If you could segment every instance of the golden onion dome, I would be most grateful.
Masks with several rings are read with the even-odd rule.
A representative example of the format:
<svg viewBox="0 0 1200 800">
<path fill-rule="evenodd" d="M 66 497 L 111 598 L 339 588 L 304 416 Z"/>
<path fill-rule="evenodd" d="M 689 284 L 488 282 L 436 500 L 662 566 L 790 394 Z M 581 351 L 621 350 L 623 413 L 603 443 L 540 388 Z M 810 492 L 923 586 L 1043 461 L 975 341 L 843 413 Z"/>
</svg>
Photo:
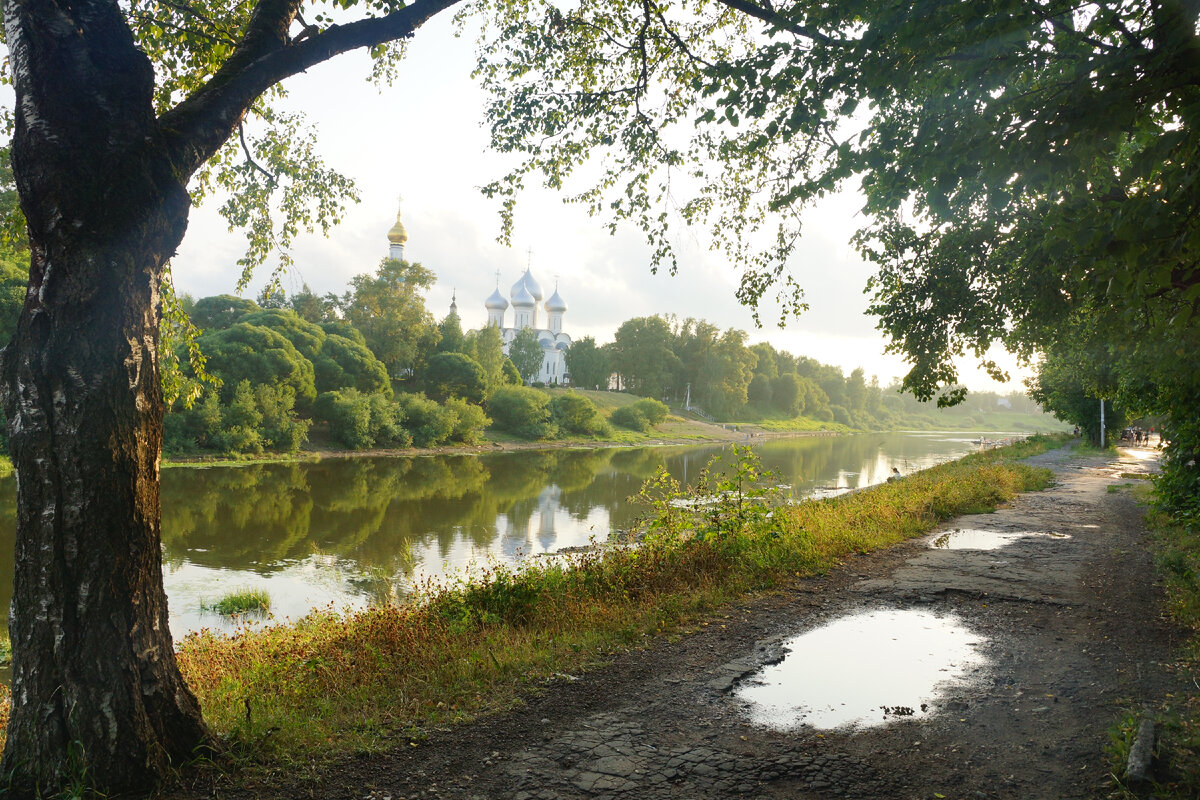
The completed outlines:
<svg viewBox="0 0 1200 800">
<path fill-rule="evenodd" d="M 406 230 L 401 221 L 401 216 L 398 210 L 396 222 L 388 232 L 387 237 L 390 243 L 397 244 L 405 244 L 408 240 L 408 235 Z"/>
</svg>

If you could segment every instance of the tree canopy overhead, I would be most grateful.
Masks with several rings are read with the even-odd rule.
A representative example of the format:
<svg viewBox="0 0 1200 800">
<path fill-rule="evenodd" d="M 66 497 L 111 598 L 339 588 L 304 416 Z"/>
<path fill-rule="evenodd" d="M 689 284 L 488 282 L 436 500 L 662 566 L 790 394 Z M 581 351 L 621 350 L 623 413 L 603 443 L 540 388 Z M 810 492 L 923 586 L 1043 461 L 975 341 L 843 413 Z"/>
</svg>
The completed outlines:
<svg viewBox="0 0 1200 800">
<path fill-rule="evenodd" d="M 835 2 L 743 3 L 583 3 L 496 25 L 481 58 L 480 72 L 493 97 L 489 112 L 495 146 L 525 155 L 524 163 L 489 190 L 507 199 L 534 174 L 551 186 L 578 186 L 574 196 L 610 219 L 632 219 L 648 231 L 658 259 L 675 267 L 668 227 L 672 216 L 709 227 L 714 241 L 746 267 L 738 297 L 754 305 L 775 282 L 790 280 L 786 260 L 798 240 L 801 208 L 850 180 L 860 181 L 867 202 L 857 245 L 879 269 L 871 283 L 881 326 L 913 366 L 905 385 L 926 398 L 955 384 L 954 355 L 973 352 L 996 375 L 1000 371 L 983 355 L 994 341 L 1026 355 L 1057 336 L 1069 312 L 1085 304 L 1114 327 L 1131 327 L 1152 336 L 1193 318 L 1200 295 L 1195 259 L 1196 81 L 1200 67 L 1196 4 L 1172 0 L 1078 3 L 1055 0 L 936 0 L 920 3 Z M 599 183 L 579 168 L 586 154 L 605 154 L 607 170 Z"/>
</svg>

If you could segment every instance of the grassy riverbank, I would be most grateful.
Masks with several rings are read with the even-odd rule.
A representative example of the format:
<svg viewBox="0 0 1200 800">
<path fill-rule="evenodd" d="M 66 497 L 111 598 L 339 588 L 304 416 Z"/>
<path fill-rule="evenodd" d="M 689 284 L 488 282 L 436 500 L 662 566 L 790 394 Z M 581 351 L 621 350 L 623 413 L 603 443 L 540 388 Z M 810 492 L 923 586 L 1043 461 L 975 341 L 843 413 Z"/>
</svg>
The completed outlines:
<svg viewBox="0 0 1200 800">
<path fill-rule="evenodd" d="M 212 729 L 260 762 L 293 763 L 420 742 L 422 731 L 510 705 L 537 686 L 663 634 L 672 635 L 720 605 L 745 593 L 781 588 L 797 578 L 826 571 L 848 555 L 885 547 L 926 532 L 948 517 L 990 509 L 1021 491 L 1046 487 L 1050 472 L 1010 462 L 1058 442 L 1042 438 L 979 454 L 912 475 L 902 481 L 827 500 L 776 506 L 752 459 L 743 455 L 729 477 L 689 494 L 663 474 L 642 492 L 652 512 L 645 544 L 638 548 L 598 549 L 570 561 L 535 560 L 516 570 L 501 568 L 468 577 L 449 587 L 427 587 L 421 602 L 348 614 L 316 613 L 295 624 L 229 637 L 205 633 L 188 636 L 180 645 L 180 663 Z M 700 505 L 670 502 L 698 495 L 725 499 Z"/>
</svg>

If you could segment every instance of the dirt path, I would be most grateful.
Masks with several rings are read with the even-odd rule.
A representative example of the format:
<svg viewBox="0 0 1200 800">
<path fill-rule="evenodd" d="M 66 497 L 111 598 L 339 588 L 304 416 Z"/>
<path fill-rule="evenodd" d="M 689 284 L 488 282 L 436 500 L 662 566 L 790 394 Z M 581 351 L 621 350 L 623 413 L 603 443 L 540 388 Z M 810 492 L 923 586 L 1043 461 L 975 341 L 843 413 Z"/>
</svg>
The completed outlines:
<svg viewBox="0 0 1200 800">
<path fill-rule="evenodd" d="M 1119 464 L 1057 452 L 1035 459 L 1059 474 L 1055 488 L 1027 495 L 993 514 L 961 518 L 948 528 L 1056 534 L 1022 538 L 996 551 L 931 549 L 933 536 L 853 560 L 827 577 L 800 582 L 791 592 L 726 609 L 691 635 L 616 657 L 612 664 L 575 680 L 564 676 L 516 711 L 434 734 L 419 746 L 387 756 L 348 762 L 316 779 L 279 776 L 267 786 L 212 791 L 219 797 L 414 798 L 728 798 L 1072 798 L 1104 795 L 1107 769 L 1103 755 L 1106 731 L 1119 708 L 1172 691 L 1172 679 L 1159 664 L 1170 660 L 1175 631 L 1161 620 L 1140 512 L 1127 492 L 1108 492 L 1122 472 L 1154 469 L 1154 459 L 1127 454 Z M 944 619 L 955 617 L 984 642 L 976 647 L 986 661 L 932 702 L 929 715 L 897 718 L 880 727 L 818 731 L 806 726 L 782 732 L 750 724 L 735 682 L 781 655 L 780 642 L 851 612 L 867 609 L 920 609 Z M 903 668 L 880 653 L 881 677 Z M 820 660 L 836 654 L 810 651 L 801 656 Z"/>
</svg>

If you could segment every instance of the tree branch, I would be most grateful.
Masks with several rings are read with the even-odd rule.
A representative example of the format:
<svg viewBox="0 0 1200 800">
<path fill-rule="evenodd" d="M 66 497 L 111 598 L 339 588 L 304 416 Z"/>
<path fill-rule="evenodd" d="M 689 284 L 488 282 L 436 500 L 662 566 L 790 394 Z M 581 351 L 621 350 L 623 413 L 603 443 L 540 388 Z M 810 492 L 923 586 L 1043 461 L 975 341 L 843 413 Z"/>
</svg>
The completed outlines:
<svg viewBox="0 0 1200 800">
<path fill-rule="evenodd" d="M 185 181 L 227 140 L 253 101 L 274 84 L 342 53 L 408 37 L 431 17 L 465 0 L 421 0 L 385 16 L 334 26 L 301 41 L 293 42 L 288 39 L 288 31 L 302 0 L 259 0 L 241 45 L 206 85 L 159 118 L 160 127 L 177 174 Z"/>
<path fill-rule="evenodd" d="M 816 30 L 795 23 L 775 11 L 769 2 L 766 7 L 757 5 L 749 0 L 718 0 L 723 4 L 733 9 L 762 20 L 798 36 L 825 44 L 840 44 L 842 43 Z"/>
<path fill-rule="evenodd" d="M 238 124 L 238 132 L 240 143 L 248 163 L 258 171 L 268 178 L 269 182 L 272 187 L 276 186 L 277 179 L 276 175 L 268 171 L 258 164 L 254 159 L 247 144 L 244 134 L 244 126 L 240 121 Z"/>
</svg>

